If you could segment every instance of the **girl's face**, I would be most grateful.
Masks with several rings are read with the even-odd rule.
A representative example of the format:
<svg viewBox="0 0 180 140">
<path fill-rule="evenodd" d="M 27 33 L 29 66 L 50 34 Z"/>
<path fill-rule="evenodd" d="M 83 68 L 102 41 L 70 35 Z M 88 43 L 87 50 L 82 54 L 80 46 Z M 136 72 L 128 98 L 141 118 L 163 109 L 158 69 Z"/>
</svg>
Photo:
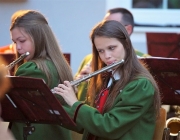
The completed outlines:
<svg viewBox="0 0 180 140">
<path fill-rule="evenodd" d="M 12 41 L 13 41 L 17 51 L 20 55 L 25 53 L 27 52 L 31 53 L 25 58 L 26 61 L 27 59 L 27 61 L 32 59 L 34 55 L 35 51 L 34 43 L 33 42 L 30 36 L 30 35 L 27 34 L 22 28 L 16 27 L 10 32 Z"/>
<path fill-rule="evenodd" d="M 117 62 L 125 58 L 125 50 L 123 46 L 120 41 L 119 41 L 115 38 L 99 37 L 98 35 L 96 38 L 95 36 L 94 42 L 97 50 L 102 61 L 107 65 L 109 65 L 115 62 Z"/>
</svg>

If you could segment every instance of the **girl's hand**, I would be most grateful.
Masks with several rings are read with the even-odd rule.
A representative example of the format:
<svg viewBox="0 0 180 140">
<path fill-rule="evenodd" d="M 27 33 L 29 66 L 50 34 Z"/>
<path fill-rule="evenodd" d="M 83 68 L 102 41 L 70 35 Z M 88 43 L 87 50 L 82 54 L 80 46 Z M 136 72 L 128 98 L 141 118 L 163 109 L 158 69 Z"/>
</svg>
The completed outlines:
<svg viewBox="0 0 180 140">
<path fill-rule="evenodd" d="M 74 91 L 69 81 L 64 81 L 64 84 L 59 84 L 58 87 L 55 87 L 54 90 L 55 93 L 61 95 L 67 103 L 70 107 L 71 106 L 76 102 L 78 101 L 78 100 Z"/>
<path fill-rule="evenodd" d="M 81 79 L 82 78 L 87 75 L 91 73 L 91 65 L 90 64 L 86 64 L 75 78 L 75 80 Z M 88 80 L 87 79 L 87 81 L 88 81 Z"/>
</svg>

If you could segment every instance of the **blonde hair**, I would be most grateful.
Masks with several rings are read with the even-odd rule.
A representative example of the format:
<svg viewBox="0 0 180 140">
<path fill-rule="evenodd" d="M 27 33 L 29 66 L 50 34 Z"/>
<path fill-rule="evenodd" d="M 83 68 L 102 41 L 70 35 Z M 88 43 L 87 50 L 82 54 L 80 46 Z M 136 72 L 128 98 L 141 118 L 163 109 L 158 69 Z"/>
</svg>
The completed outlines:
<svg viewBox="0 0 180 140">
<path fill-rule="evenodd" d="M 32 10 L 21 10 L 16 12 L 12 15 L 11 22 L 10 30 L 11 30 L 17 27 L 23 28 L 26 33 L 30 35 L 31 38 L 34 43 L 35 48 L 35 52 L 34 56 L 31 61 L 35 62 L 37 64 L 38 68 L 42 70 L 46 75 L 48 79 L 48 81 L 51 82 L 51 73 L 47 66 L 45 61 L 43 60 L 51 60 L 54 64 L 58 72 L 59 77 L 60 79 L 60 83 L 61 83 L 66 80 L 72 81 L 73 77 L 72 72 L 68 63 L 60 49 L 60 47 L 47 21 L 43 15 L 40 12 Z"/>
</svg>

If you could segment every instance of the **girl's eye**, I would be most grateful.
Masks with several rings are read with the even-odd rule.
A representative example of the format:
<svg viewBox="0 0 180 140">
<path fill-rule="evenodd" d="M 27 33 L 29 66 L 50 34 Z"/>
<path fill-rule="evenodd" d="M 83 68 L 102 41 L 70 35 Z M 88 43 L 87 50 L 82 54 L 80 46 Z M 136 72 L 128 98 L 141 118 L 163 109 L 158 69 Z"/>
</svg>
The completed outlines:
<svg viewBox="0 0 180 140">
<path fill-rule="evenodd" d="M 115 46 L 110 46 L 109 48 L 110 50 L 114 50 L 115 48 Z"/>
<path fill-rule="evenodd" d="M 23 43 L 26 42 L 24 41 L 26 40 L 23 40 L 19 42 Z"/>
<path fill-rule="evenodd" d="M 102 50 L 96 50 L 100 53 L 105 52 Z"/>
</svg>

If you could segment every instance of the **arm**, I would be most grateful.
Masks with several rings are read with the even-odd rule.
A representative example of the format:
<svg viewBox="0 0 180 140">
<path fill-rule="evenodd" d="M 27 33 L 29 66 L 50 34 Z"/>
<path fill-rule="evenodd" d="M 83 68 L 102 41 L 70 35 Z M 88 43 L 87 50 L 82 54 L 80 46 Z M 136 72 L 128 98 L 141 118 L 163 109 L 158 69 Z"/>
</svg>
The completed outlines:
<svg viewBox="0 0 180 140">
<path fill-rule="evenodd" d="M 90 107 L 86 105 L 81 106 L 77 114 L 76 121 L 77 124 L 83 125 L 84 129 L 93 134 L 100 137 L 115 139 L 121 136 L 122 136 L 137 124 L 142 121 L 141 120 L 141 119 L 148 110 L 152 107 L 153 101 L 154 89 L 151 84 L 150 82 L 145 79 L 139 79 L 141 80 L 134 81 L 124 88 L 122 92 L 118 95 L 116 100 L 115 101 L 114 105 L 111 110 L 103 115 L 98 112 L 95 108 Z M 72 109 L 75 113 L 76 105 L 79 103 L 75 103 L 72 108 Z M 89 123 L 84 123 L 87 122 L 87 119 Z"/>
<path fill-rule="evenodd" d="M 19 76 L 30 77 L 39 78 L 43 79 L 47 84 L 47 78 L 45 74 L 39 69 L 38 69 L 36 64 L 33 62 L 27 62 L 23 64 L 17 69 L 16 73 L 15 71 L 15 76 Z"/>
<path fill-rule="evenodd" d="M 151 55 L 143 53 L 137 50 L 135 50 L 136 55 L 140 57 L 151 57 Z"/>
<path fill-rule="evenodd" d="M 75 75 L 75 79 L 77 79 L 81 78 L 86 75 L 90 73 L 91 72 L 91 68 L 89 64 L 90 63 L 92 58 L 92 54 L 90 54 L 86 56 L 81 63 L 79 68 L 76 74 Z"/>
<path fill-rule="evenodd" d="M 48 80 L 46 76 L 43 71 L 40 70 L 34 62 L 27 62 L 25 63 L 19 67 L 15 74 L 16 76 L 20 76 L 29 77 L 39 78 L 43 79 L 46 84 L 48 83 Z M 48 66 L 51 67 L 52 77 L 53 80 L 50 86 L 49 87 L 50 89 L 56 86 L 57 86 L 59 78 L 57 72 L 54 67 L 55 66 L 50 63 L 47 63 Z M 55 95 L 58 100 L 63 104 L 65 104 L 64 101 L 64 99 L 60 96 L 56 94 L 57 95 Z"/>
<path fill-rule="evenodd" d="M 75 76 L 75 80 L 83 78 L 83 77 L 91 72 L 91 67 L 90 65 L 86 65 L 91 62 L 92 56 L 92 54 L 90 54 L 86 56 L 83 60 L 78 70 L 78 71 Z M 77 94 L 78 100 L 83 101 L 87 98 L 86 97 L 88 82 L 87 81 L 89 80 L 82 82 L 77 86 L 78 91 Z"/>
<path fill-rule="evenodd" d="M 89 132 L 97 136 L 112 139 L 116 139 L 122 136 L 127 132 L 131 130 L 133 127 L 138 126 L 144 124 L 143 119 L 141 118 L 149 116 L 152 118 L 152 119 L 144 125 L 147 127 L 147 125 L 151 125 L 153 118 L 154 120 L 153 113 L 153 103 L 154 89 L 152 85 L 148 80 L 144 79 L 139 79 L 129 83 L 117 97 L 115 101 L 114 105 L 110 111 L 105 113 L 104 115 L 100 114 L 96 108 L 93 108 L 87 105 L 81 105 L 81 102 L 77 101 L 73 104 L 71 108 L 68 112 L 70 116 L 72 116 L 76 117 L 74 121 L 78 124 L 77 125 L 81 126 Z M 60 95 L 63 96 L 65 100 L 69 100 L 65 97 L 67 95 L 65 94 Z M 150 112 L 147 116 L 146 113 L 150 111 Z M 87 122 L 88 119 L 88 124 Z"/>
</svg>

